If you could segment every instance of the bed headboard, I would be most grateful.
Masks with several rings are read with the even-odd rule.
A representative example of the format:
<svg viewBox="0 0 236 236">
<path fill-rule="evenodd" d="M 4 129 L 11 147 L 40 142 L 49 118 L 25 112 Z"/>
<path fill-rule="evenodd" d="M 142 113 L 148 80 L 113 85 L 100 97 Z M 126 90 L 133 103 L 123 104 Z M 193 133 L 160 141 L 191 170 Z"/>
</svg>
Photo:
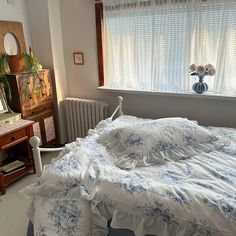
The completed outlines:
<svg viewBox="0 0 236 236">
<path fill-rule="evenodd" d="M 110 117 L 110 118 L 114 119 L 115 115 L 119 116 L 118 117 L 122 115 L 123 115 L 122 105 L 123 99 L 123 97 L 122 96 L 118 96 L 117 98 L 118 100 L 118 104 L 116 108 Z"/>
</svg>

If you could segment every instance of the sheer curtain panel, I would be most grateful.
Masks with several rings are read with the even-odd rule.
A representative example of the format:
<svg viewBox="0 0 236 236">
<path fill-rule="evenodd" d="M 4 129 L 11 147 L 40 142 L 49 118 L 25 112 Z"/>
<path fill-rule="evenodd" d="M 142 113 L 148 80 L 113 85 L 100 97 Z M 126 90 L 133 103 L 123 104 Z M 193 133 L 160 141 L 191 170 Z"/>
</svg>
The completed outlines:
<svg viewBox="0 0 236 236">
<path fill-rule="evenodd" d="M 205 80 L 209 86 L 209 91 L 222 94 L 236 94 L 236 0 L 230 0 L 225 1 L 215 0 L 209 0 L 205 1 L 201 0 L 103 0 L 104 30 L 104 43 L 103 47 L 104 61 L 104 83 L 105 87 L 121 89 L 129 89 L 142 91 L 183 92 L 191 91 L 192 84 L 197 81 L 197 77 L 190 76 L 188 68 L 193 63 L 198 65 L 211 63 L 216 69 L 216 75 L 211 77 L 206 75 Z"/>
</svg>

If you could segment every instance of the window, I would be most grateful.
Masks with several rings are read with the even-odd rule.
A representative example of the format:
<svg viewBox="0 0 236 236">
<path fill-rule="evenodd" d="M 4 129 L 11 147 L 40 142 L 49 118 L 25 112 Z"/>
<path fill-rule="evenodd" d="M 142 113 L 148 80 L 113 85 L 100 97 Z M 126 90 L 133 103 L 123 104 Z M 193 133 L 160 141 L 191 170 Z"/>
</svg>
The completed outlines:
<svg viewBox="0 0 236 236">
<path fill-rule="evenodd" d="M 102 17 L 98 37 L 98 53 L 99 51 L 100 84 L 110 88 L 140 90 L 138 91 L 185 92 L 191 91 L 192 84 L 197 81 L 197 77 L 189 75 L 188 67 L 193 63 L 204 65 L 210 63 L 216 68 L 216 75 L 212 77 L 206 76 L 204 79 L 209 86 L 209 91 L 221 94 L 230 94 L 236 96 L 236 1 L 232 0 L 225 1 L 215 0 L 129 0 L 125 1 L 121 0 L 103 0 L 103 12 L 100 4 L 99 8 Z"/>
</svg>

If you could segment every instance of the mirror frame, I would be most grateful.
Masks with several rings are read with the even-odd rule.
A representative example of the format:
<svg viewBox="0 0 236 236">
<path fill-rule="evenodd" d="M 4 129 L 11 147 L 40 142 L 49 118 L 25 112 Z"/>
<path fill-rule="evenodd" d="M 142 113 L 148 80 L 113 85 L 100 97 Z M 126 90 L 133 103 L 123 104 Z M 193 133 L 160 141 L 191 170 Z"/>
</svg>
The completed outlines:
<svg viewBox="0 0 236 236">
<path fill-rule="evenodd" d="M 19 46 L 19 54 L 27 52 L 26 51 L 26 46 L 25 41 L 22 24 L 21 22 L 5 21 L 0 21 L 0 53 L 6 53 L 4 46 L 4 38 L 7 33 L 11 33 L 14 36 L 18 42 Z"/>
</svg>

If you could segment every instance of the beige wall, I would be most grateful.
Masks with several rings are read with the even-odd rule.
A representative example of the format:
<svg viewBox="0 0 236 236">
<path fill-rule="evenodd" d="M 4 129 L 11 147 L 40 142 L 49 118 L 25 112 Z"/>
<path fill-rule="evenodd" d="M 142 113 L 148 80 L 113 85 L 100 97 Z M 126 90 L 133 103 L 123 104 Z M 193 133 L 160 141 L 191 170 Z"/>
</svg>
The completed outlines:
<svg viewBox="0 0 236 236">
<path fill-rule="evenodd" d="M 124 109 L 126 114 L 132 114 L 140 116 L 149 117 L 181 116 L 198 120 L 201 124 L 208 125 L 229 126 L 236 127 L 236 101 L 223 100 L 219 99 L 183 97 L 179 96 L 135 94 L 126 94 L 106 92 L 97 90 L 98 82 L 98 68 L 97 63 L 96 40 L 95 15 L 94 0 L 72 0 L 68 1 L 60 0 L 61 7 L 62 27 L 63 38 L 68 88 L 68 95 L 76 97 L 86 97 L 107 100 L 114 108 L 115 97 L 121 94 L 125 100 Z M 74 65 L 72 55 L 73 51 L 82 51 L 85 55 L 85 66 Z"/>
</svg>

